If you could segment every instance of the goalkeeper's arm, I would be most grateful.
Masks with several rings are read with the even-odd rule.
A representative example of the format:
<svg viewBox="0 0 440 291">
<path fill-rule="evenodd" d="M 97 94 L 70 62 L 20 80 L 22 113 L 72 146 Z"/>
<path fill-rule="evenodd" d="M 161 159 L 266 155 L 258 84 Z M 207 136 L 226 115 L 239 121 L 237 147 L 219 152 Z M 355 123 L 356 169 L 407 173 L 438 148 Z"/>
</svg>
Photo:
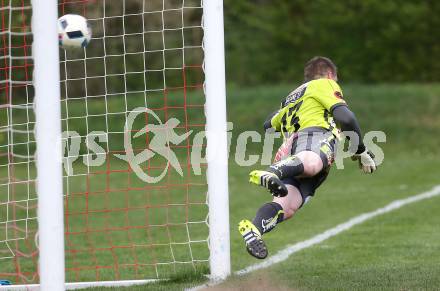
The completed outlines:
<svg viewBox="0 0 440 291">
<path fill-rule="evenodd" d="M 277 128 L 273 126 L 272 121 L 273 117 L 277 115 L 279 111 L 280 110 L 275 110 L 277 111 L 272 112 L 267 118 L 263 125 L 265 131 L 271 128 L 275 128 L 273 129 L 277 130 Z"/>
<path fill-rule="evenodd" d="M 362 170 L 366 173 L 371 173 L 376 170 L 376 165 L 374 159 L 374 155 L 369 151 L 368 151 L 363 143 L 362 138 L 360 127 L 358 122 L 353 112 L 349 110 L 345 104 L 335 106 L 332 110 L 332 114 L 336 123 L 340 125 L 342 131 L 350 131 L 355 133 L 358 137 L 358 147 L 354 157 L 357 160 L 359 160 L 359 164 Z"/>
<path fill-rule="evenodd" d="M 365 145 L 363 144 L 361 132 L 359 124 L 353 112 L 344 104 L 337 104 L 332 110 L 332 115 L 335 121 L 340 127 L 342 131 L 347 131 L 354 132 L 358 137 L 358 148 L 356 154 L 358 154 L 365 151 Z"/>
</svg>

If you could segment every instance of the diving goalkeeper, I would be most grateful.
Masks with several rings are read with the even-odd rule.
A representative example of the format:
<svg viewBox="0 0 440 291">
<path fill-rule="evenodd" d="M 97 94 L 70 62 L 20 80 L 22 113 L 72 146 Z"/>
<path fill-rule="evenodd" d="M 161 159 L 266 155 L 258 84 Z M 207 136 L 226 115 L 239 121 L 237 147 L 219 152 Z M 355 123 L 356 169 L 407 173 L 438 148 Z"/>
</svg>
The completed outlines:
<svg viewBox="0 0 440 291">
<path fill-rule="evenodd" d="M 358 160 L 360 168 L 366 173 L 371 173 L 376 170 L 376 166 L 373 154 L 367 150 L 362 141 L 361 131 L 356 117 L 349 109 L 343 98 L 342 92 L 337 82 L 337 68 L 330 59 L 323 57 L 315 57 L 306 63 L 304 71 L 305 83 L 300 86 L 292 92 L 282 101 L 280 109 L 271 114 L 264 124 L 265 131 L 271 128 L 282 133 L 285 141 L 276 155 L 274 163 L 266 170 L 255 170 L 250 173 L 250 182 L 268 189 L 274 197 L 272 201 L 261 206 L 252 222 L 248 220 L 242 220 L 239 224 L 239 231 L 245 242 L 247 251 L 253 256 L 260 259 L 266 258 L 268 254 L 267 248 L 261 236 L 272 230 L 277 224 L 290 218 L 314 195 L 316 189 L 325 181 L 333 161 L 340 130 L 356 135 L 359 142 L 353 159 Z"/>
</svg>

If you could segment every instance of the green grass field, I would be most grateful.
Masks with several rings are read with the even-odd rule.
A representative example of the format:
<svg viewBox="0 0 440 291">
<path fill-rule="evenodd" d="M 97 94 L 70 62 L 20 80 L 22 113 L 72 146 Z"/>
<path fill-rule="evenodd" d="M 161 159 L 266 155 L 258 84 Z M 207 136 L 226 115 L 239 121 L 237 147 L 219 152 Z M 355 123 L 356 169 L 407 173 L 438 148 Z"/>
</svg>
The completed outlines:
<svg viewBox="0 0 440 291">
<path fill-rule="evenodd" d="M 440 85 L 342 85 L 348 104 L 357 115 L 364 131 L 381 130 L 387 134 L 387 142 L 380 145 L 385 153 L 385 160 L 373 176 L 363 175 L 350 160 L 345 160 L 345 170 L 333 169 L 327 181 L 317 192 L 314 198 L 293 219 L 278 226 L 276 230 L 265 237 L 271 255 L 288 245 L 305 240 L 355 216 L 384 206 L 390 202 L 429 190 L 440 182 L 440 152 L 438 148 L 440 125 Z M 440 196 L 410 205 L 371 220 L 320 244 L 295 254 L 284 262 L 243 277 L 234 277 L 212 289 L 287 290 L 438 290 L 440 283 L 440 235 L 438 231 L 440 207 Z M 236 224 L 243 218 L 252 218 L 257 208 L 272 197 L 264 191 L 247 183 L 247 176 L 250 170 L 256 167 L 241 167 L 231 158 L 229 167 L 231 244 L 232 270 L 236 271 L 257 262 L 245 252 L 243 242 L 236 229 Z M 243 88 L 230 87 L 228 93 L 228 119 L 234 123 L 234 136 L 245 130 L 257 130 L 262 133 L 262 123 L 269 112 L 277 108 L 280 99 L 290 91 L 290 85 Z M 165 274 L 173 274 L 170 281 L 135 287 L 130 287 L 125 290 L 179 290 L 205 282 L 206 263 L 201 263 L 196 272 L 191 268 L 176 268 L 164 269 Z M 113 208 L 122 203 L 145 203 L 146 197 L 128 197 L 122 192 L 111 195 L 109 205 L 100 205 L 99 194 L 89 206 L 98 209 Z M 160 205 L 164 201 L 187 199 L 186 193 L 175 190 L 175 196 L 161 197 L 159 191 L 148 198 L 150 203 Z M 159 220 L 155 223 L 161 226 L 160 216 L 165 214 L 169 219 L 178 218 L 186 209 L 177 207 L 162 213 L 158 212 L 149 218 Z M 83 281 L 95 279 L 97 270 L 92 269 L 73 275 L 69 278 Z M 101 264 L 110 264 L 114 259 L 112 251 L 92 254 Z M 114 187 L 124 186 L 127 180 L 126 174 L 112 176 L 111 182 Z M 123 240 L 124 233 L 104 233 L 92 244 L 110 238 Z M 90 252 L 77 256 L 72 266 L 90 261 Z M 116 270 L 99 270 L 102 279 L 111 279 Z M 205 208 L 201 207 L 190 211 L 198 220 L 203 218 Z M 145 212 L 133 213 L 130 222 L 144 220 Z M 177 241 L 186 235 L 177 229 L 171 236 Z M 250 146 L 250 153 L 261 153 L 261 145 Z M 206 236 L 206 228 L 193 230 L 201 238 Z M 102 187 L 109 182 L 97 181 L 87 187 Z M 115 216 L 109 220 L 116 225 L 126 218 Z M 135 233 L 131 239 L 140 242 L 147 237 Z M 72 210 L 81 207 L 79 201 L 69 206 Z M 131 252 L 127 252 L 120 257 L 130 261 Z M 125 276 L 120 272 L 121 279 L 134 279 L 133 274 Z M 72 244 L 79 246 L 82 242 L 79 235 Z M 187 251 L 178 249 L 176 244 L 175 257 Z M 152 243 L 161 237 L 157 234 L 149 237 Z M 74 188 L 86 187 L 79 179 Z M 207 253 L 200 247 L 200 255 L 206 259 Z M 135 251 L 137 255 L 145 257 L 140 249 Z M 78 229 L 84 226 L 83 222 L 78 221 Z M 110 290 L 103 288 L 92 288 L 88 290 Z M 193 190 L 202 189 L 194 186 Z M 87 238 L 83 243 L 87 246 Z"/>
<path fill-rule="evenodd" d="M 319 190 L 315 198 L 290 221 L 279 225 L 277 229 L 266 236 L 267 243 L 272 254 L 288 245 L 305 240 L 359 214 L 377 209 L 394 200 L 410 196 L 430 189 L 439 183 L 439 152 L 436 146 L 438 139 L 435 134 L 440 128 L 440 120 L 438 114 L 440 85 L 353 85 L 345 87 L 346 99 L 357 115 L 364 130 L 383 130 L 387 135 L 387 144 L 382 144 L 385 154 L 384 162 L 373 176 L 362 175 L 355 165 L 346 160 L 346 170 L 333 170 L 328 180 Z M 234 290 L 436 290 L 440 284 L 440 269 L 438 263 L 440 246 L 438 242 L 439 234 L 435 231 L 439 222 L 438 216 L 440 197 L 423 201 L 373 219 L 321 244 L 298 253 L 282 263 L 243 277 L 233 277 L 222 285 L 212 288 Z M 247 175 L 251 168 L 239 167 L 231 159 L 230 168 L 230 208 L 232 269 L 238 270 L 259 261 L 250 257 L 244 249 L 242 240 L 236 230 L 236 223 L 244 217 L 252 218 L 256 209 L 270 198 L 266 192 L 247 184 Z M 229 120 L 234 121 L 234 129 L 238 131 L 259 129 L 268 111 L 277 106 L 278 99 L 289 91 L 289 85 L 246 89 L 230 88 L 228 95 Z M 132 290 L 155 290 L 180 289 L 203 282 L 203 277 L 189 277 L 185 283 L 185 274 L 167 283 L 155 284 L 144 287 L 126 288 Z M 253 152 L 259 152 L 256 145 Z"/>
</svg>

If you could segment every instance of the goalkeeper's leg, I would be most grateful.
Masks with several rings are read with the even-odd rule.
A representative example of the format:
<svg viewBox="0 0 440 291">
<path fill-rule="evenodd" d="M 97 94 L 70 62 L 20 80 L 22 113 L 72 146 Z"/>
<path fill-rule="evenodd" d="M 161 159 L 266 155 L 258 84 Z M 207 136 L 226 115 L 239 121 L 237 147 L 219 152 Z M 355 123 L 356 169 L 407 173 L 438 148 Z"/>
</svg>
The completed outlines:
<svg viewBox="0 0 440 291">
<path fill-rule="evenodd" d="M 290 177 L 311 177 L 320 172 L 323 168 L 323 162 L 321 156 L 312 151 L 306 150 L 307 151 L 302 151 L 294 155 L 275 163 L 265 170 L 255 170 L 250 173 L 250 182 L 267 188 L 275 197 L 282 197 L 287 195 L 287 188 L 282 181 L 284 179 Z"/>
<path fill-rule="evenodd" d="M 242 220 L 239 224 L 239 231 L 245 242 L 247 251 L 253 256 L 260 259 L 266 258 L 268 254 L 267 248 L 262 238 L 262 235 L 274 229 L 277 224 L 292 217 L 297 210 L 301 207 L 303 201 L 299 190 L 295 186 L 287 184 L 288 194 L 283 197 L 274 197 L 273 201 L 265 204 L 261 206 L 252 222 L 248 220 Z"/>
</svg>

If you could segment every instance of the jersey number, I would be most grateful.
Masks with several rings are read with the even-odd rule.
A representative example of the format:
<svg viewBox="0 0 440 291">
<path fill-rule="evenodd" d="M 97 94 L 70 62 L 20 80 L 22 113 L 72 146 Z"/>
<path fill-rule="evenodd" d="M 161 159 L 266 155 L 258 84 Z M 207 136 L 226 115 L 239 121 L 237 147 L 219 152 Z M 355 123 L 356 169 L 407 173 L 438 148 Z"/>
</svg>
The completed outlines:
<svg viewBox="0 0 440 291">
<path fill-rule="evenodd" d="M 296 116 L 297 113 L 301 106 L 303 102 L 303 100 L 290 107 L 289 110 L 283 116 L 281 120 L 283 126 L 282 129 L 283 132 L 288 132 L 286 126 L 287 128 L 287 121 L 290 120 L 289 125 L 294 128 L 294 132 L 296 132 L 300 129 L 299 118 L 300 117 Z"/>
</svg>

